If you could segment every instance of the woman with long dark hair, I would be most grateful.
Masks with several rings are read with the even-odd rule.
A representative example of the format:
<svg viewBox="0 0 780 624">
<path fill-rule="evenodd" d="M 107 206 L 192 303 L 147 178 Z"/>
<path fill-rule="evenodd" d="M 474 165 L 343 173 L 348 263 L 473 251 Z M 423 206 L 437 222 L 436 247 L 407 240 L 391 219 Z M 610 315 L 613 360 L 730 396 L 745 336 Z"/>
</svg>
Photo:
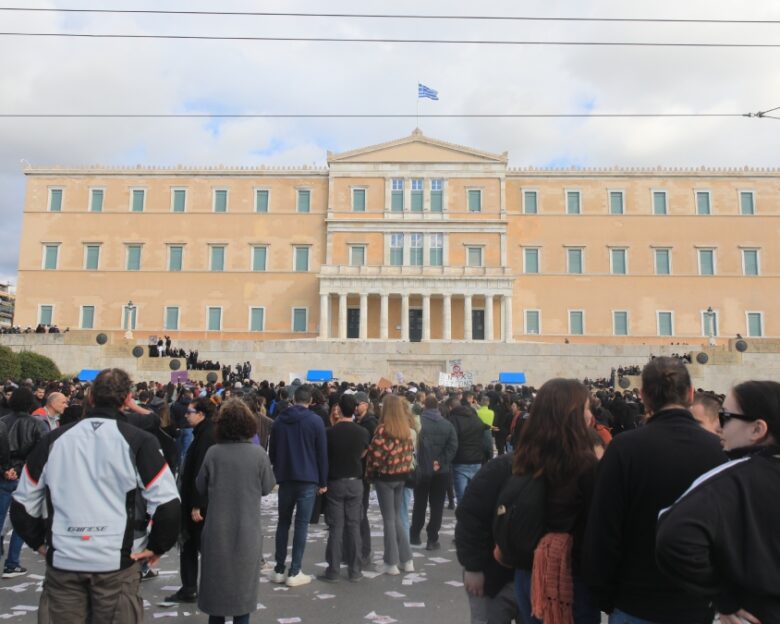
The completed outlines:
<svg viewBox="0 0 780 624">
<path fill-rule="evenodd" d="M 544 532 L 534 552 L 532 567 L 517 569 L 515 586 L 519 610 L 524 623 L 573 621 L 577 624 L 600 623 L 600 612 L 580 576 L 580 550 L 595 480 L 597 461 L 588 430 L 589 410 L 589 391 L 580 381 L 565 379 L 552 379 L 541 387 L 520 433 L 513 459 L 513 474 L 543 480 L 544 492 L 542 513 Z"/>
</svg>

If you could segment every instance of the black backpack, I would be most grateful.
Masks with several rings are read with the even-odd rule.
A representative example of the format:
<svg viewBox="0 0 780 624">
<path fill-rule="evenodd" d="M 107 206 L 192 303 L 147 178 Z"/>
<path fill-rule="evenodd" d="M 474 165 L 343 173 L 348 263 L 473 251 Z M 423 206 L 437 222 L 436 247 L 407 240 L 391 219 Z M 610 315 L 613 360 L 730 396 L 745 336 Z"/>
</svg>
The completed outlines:
<svg viewBox="0 0 780 624">
<path fill-rule="evenodd" d="M 493 536 L 497 548 L 496 557 L 499 562 L 508 567 L 530 569 L 535 548 L 545 532 L 544 514 L 546 498 L 546 490 L 543 478 L 534 478 L 529 475 L 512 475 L 503 486 L 497 499 L 493 523 Z"/>
</svg>

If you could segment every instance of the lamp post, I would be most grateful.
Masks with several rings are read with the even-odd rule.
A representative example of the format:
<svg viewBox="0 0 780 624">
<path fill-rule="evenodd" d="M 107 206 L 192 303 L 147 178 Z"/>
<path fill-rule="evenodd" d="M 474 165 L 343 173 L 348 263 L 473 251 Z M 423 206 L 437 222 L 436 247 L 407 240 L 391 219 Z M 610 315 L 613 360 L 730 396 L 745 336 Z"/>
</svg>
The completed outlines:
<svg viewBox="0 0 780 624">
<path fill-rule="evenodd" d="M 715 320 L 716 314 L 713 310 L 709 305 L 705 313 L 705 317 L 707 320 L 707 330 L 708 342 L 709 346 L 715 346 L 716 342 L 715 337 Z"/>
</svg>

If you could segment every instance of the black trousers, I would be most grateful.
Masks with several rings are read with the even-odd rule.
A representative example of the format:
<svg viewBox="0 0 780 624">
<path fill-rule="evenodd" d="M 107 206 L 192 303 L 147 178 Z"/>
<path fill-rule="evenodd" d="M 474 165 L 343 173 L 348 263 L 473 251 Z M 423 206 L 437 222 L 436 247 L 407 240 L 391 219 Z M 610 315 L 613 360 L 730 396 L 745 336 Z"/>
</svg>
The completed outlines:
<svg viewBox="0 0 780 624">
<path fill-rule="evenodd" d="M 411 537 L 418 537 L 425 523 L 426 511 L 430 505 L 430 517 L 426 530 L 428 542 L 437 542 L 442 522 L 443 511 L 450 474 L 448 472 L 443 474 L 437 473 L 428 478 L 421 479 L 414 489 L 414 502 L 410 532 Z"/>
<path fill-rule="evenodd" d="M 187 533 L 187 538 L 182 544 L 180 550 L 180 572 L 182 583 L 182 593 L 189 594 L 196 594 L 198 590 L 198 567 L 201 538 L 204 522 L 194 523 L 189 517 L 185 522 L 184 526 Z"/>
</svg>

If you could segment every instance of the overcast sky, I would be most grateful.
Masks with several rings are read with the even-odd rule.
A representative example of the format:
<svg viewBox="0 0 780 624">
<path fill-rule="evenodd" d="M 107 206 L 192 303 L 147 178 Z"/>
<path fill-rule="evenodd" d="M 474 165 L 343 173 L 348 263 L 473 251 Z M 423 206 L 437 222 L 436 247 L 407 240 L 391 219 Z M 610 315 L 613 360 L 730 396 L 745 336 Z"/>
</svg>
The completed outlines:
<svg viewBox="0 0 780 624">
<path fill-rule="evenodd" d="M 0 36 L 0 113 L 174 113 L 178 112 L 295 113 L 415 113 L 417 81 L 439 90 L 440 102 L 421 101 L 420 112 L 445 113 L 676 112 L 749 112 L 780 106 L 780 49 L 714 49 L 555 47 L 79 39 Z M 15 281 L 24 191 L 21 158 L 35 165 L 138 164 L 324 164 L 327 149 L 336 152 L 407 136 L 415 127 L 415 119 L 363 120 L 215 120 L 201 119 L 126 120 L 0 119 L 0 207 L 5 225 L 0 231 L 0 279 Z M 509 151 L 511 166 L 709 165 L 714 166 L 777 166 L 780 120 L 734 119 L 420 120 L 421 129 L 429 136 L 494 152 Z M 420 21 L 250 17 L 0 13 L 0 31 L 241 35 L 617 41 L 780 42 L 780 25 L 695 25 Z M 780 19 L 780 5 L 774 2 L 700 1 L 501 1 L 478 3 L 456 0 L 416 2 L 409 0 L 232 2 L 92 2 L 24 3 L 36 7 L 258 10 L 456 14 L 621 17 Z"/>
</svg>

